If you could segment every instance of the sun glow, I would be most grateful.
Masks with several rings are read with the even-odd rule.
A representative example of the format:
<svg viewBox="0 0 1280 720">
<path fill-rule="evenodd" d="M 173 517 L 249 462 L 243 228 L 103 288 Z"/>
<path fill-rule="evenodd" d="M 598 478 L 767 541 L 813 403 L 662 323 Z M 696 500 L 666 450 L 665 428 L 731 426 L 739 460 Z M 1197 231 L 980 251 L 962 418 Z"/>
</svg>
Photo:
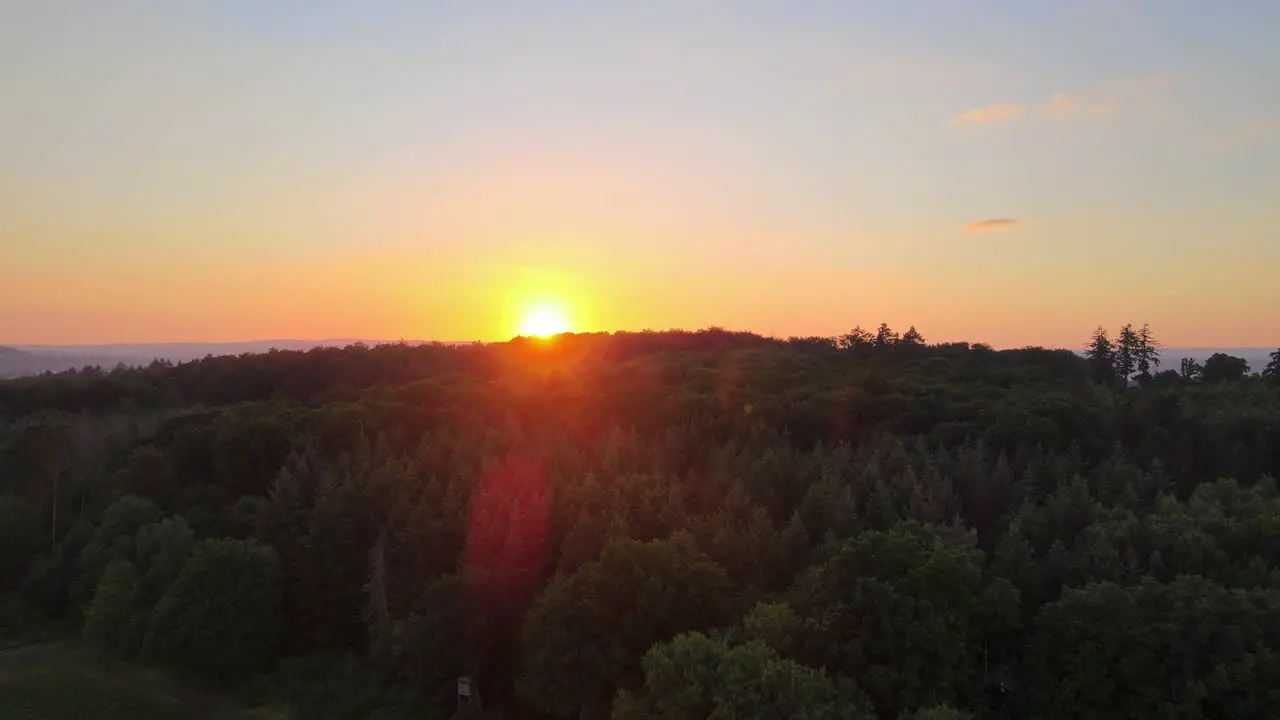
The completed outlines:
<svg viewBox="0 0 1280 720">
<path fill-rule="evenodd" d="M 572 331 L 572 325 L 560 306 L 552 304 L 540 304 L 528 308 L 520 325 L 520 334 L 525 336 L 546 337 Z"/>
</svg>

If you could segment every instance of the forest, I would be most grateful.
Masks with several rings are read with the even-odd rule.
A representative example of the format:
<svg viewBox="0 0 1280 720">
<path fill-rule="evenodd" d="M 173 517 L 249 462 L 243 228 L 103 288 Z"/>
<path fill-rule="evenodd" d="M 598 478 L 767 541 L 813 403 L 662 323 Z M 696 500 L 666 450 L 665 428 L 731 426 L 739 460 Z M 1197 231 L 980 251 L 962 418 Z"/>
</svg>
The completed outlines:
<svg viewBox="0 0 1280 720">
<path fill-rule="evenodd" d="M 989 718 L 1277 718 L 1280 708 L 1280 349 L 1264 369 L 1224 354 L 1200 363 L 1165 357 L 1148 326 L 1082 332 L 1081 351 L 927 342 L 918 331 L 881 327 L 833 337 L 770 338 L 724 330 L 578 334 L 460 346 L 356 345 L 72 371 L 0 381 L 0 625 L 58 621 L 104 652 L 252 702 L 279 702 L 306 718 L 451 718 L 982 720 Z"/>
</svg>

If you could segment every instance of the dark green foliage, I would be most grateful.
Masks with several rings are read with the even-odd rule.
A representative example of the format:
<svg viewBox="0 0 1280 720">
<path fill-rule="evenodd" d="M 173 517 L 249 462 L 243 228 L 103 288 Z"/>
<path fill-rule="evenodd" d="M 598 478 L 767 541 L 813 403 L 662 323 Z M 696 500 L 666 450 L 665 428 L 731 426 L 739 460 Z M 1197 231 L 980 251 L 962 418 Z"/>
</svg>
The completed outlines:
<svg viewBox="0 0 1280 720">
<path fill-rule="evenodd" d="M 392 632 L 390 654 L 396 674 L 439 707 L 453 703 L 457 677 L 481 675 L 486 662 L 481 651 L 483 638 L 477 636 L 484 628 L 478 627 L 469 611 L 474 609 L 468 602 L 466 584 L 457 576 L 449 576 L 428 584 L 421 593 L 407 617 L 396 622 Z"/>
<path fill-rule="evenodd" d="M 1280 588 L 1280 385 L 1225 357 L 1160 373 L 1158 344 L 1147 326 L 1097 330 L 1085 352 L 926 343 L 918 331 L 879 330 L 778 340 L 725 331 L 593 334 L 480 346 L 352 346 L 0 381 L 0 591 L 17 590 L 25 611 L 83 624 L 84 634 L 116 653 L 171 667 L 291 706 L 299 717 L 449 717 L 457 710 L 456 678 L 473 677 L 487 717 L 876 717 L 884 720 L 1039 717 L 1274 717 L 1276 594 Z"/>
<path fill-rule="evenodd" d="M 83 547 L 76 559 L 76 576 L 71 587 L 72 602 L 82 602 L 88 599 L 108 563 L 114 559 L 126 559 L 133 561 L 136 556 L 136 535 L 142 527 L 160 521 L 163 512 L 154 502 L 135 495 L 126 495 L 107 507 L 93 535 Z"/>
<path fill-rule="evenodd" d="M 143 573 L 139 579 L 139 589 L 143 601 L 150 605 L 156 602 L 182 570 L 195 544 L 194 533 L 182 517 L 174 517 L 139 527 L 135 539 L 135 560 Z"/>
<path fill-rule="evenodd" d="M 560 717 L 575 717 L 582 709 L 605 708 L 614 690 L 637 680 L 639 657 L 653 644 L 692 629 L 717 625 L 730 617 L 732 599 L 727 576 L 721 568 L 694 548 L 687 536 L 642 543 L 623 539 L 607 545 L 599 560 L 589 562 L 570 575 L 553 578 L 528 613 L 522 634 L 525 674 L 520 686 L 531 703 Z"/>
<path fill-rule="evenodd" d="M 746 615 L 741 623 L 741 636 L 743 640 L 762 643 L 777 652 L 788 656 L 796 650 L 802 628 L 802 621 L 791 606 L 778 602 L 756 604 Z"/>
<path fill-rule="evenodd" d="M 1112 341 L 1104 327 L 1100 326 L 1095 329 L 1085 351 L 1085 357 L 1089 364 L 1091 375 L 1095 382 L 1125 387 L 1133 377 L 1145 384 L 1150 384 L 1154 378 L 1153 372 L 1161 365 L 1160 346 L 1148 324 L 1144 323 L 1141 328 L 1136 329 L 1129 323 L 1122 327 L 1116 340 Z M 1184 360 L 1183 375 L 1189 377 L 1189 367 Z"/>
<path fill-rule="evenodd" d="M 973 720 L 973 714 L 963 711 L 945 705 L 941 705 L 922 709 L 910 716 L 910 720 Z"/>
<path fill-rule="evenodd" d="M 252 541 L 217 539 L 198 542 L 180 573 L 157 604 L 147 629 L 144 651 L 147 657 L 169 663 L 217 680 L 234 680 L 246 678 L 267 668 L 277 656 L 280 627 L 281 570 L 278 555 L 273 548 Z"/>
<path fill-rule="evenodd" d="M 0 495 L 0 587 L 13 587 L 24 577 L 41 548 L 47 548 L 47 539 L 43 537 L 39 515 L 34 505 L 14 495 Z"/>
<path fill-rule="evenodd" d="M 1136 354 L 1135 361 L 1138 377 L 1144 381 L 1149 381 L 1152 377 L 1152 371 L 1158 368 L 1161 362 L 1159 350 L 1161 344 L 1156 341 L 1148 324 L 1144 323 L 1137 333 Z"/>
<path fill-rule="evenodd" d="M 83 633 L 85 637 L 104 648 L 121 655 L 131 656 L 139 649 L 147 617 L 147 609 L 142 603 L 141 579 L 135 566 L 130 561 L 118 558 L 110 561 L 103 572 L 84 613 Z"/>
<path fill-rule="evenodd" d="M 1214 353 L 1204 364 L 1201 374 L 1202 381 L 1208 383 L 1219 383 L 1237 381 L 1249 373 L 1250 367 L 1246 360 L 1223 353 Z"/>
<path fill-rule="evenodd" d="M 1037 616 L 1025 668 L 1027 688 L 1024 712 L 1046 718 L 1111 717 L 1261 718 L 1271 715 L 1280 704 L 1280 656 L 1274 651 L 1280 641 L 1280 592 L 1273 590 L 1229 590 L 1202 577 L 1184 576 L 1166 585 L 1149 578 L 1137 585 L 1095 584 L 1067 591 L 1061 600 L 1044 607 Z"/>
<path fill-rule="evenodd" d="M 1262 376 L 1274 382 L 1280 383 L 1280 348 L 1269 355 L 1269 361 L 1261 373 Z"/>
<path fill-rule="evenodd" d="M 830 678 L 826 672 L 805 667 L 783 657 L 762 642 L 756 641 L 735 645 L 712 639 L 699 632 L 681 635 L 653 647 L 643 658 L 644 688 L 638 695 L 623 691 L 614 706 L 612 717 L 616 720 L 655 718 L 678 720 L 701 718 L 716 720 L 770 720 L 788 718 L 803 720 L 861 720 L 872 717 L 867 700 L 851 681 Z"/>
<path fill-rule="evenodd" d="M 52 553 L 43 553 L 36 557 L 27 575 L 23 578 L 19 587 L 20 593 L 27 605 L 51 617 L 63 618 L 73 611 L 71 591 L 77 580 L 77 566 L 82 549 L 95 537 L 96 529 L 89 522 L 81 522 L 61 539 Z M 77 598 L 77 602 L 82 602 L 85 598 Z"/>
<path fill-rule="evenodd" d="M 1141 355 L 1141 340 L 1131 325 L 1126 324 L 1122 328 L 1117 340 L 1114 353 L 1114 365 L 1118 380 L 1122 383 L 1127 382 L 1137 369 L 1138 360 Z"/>
<path fill-rule="evenodd" d="M 1181 361 L 1179 374 L 1182 380 L 1189 382 L 1200 381 L 1203 371 L 1203 364 L 1192 358 L 1183 358 Z"/>
<path fill-rule="evenodd" d="M 1095 381 L 1107 383 L 1111 382 L 1116 370 L 1115 348 L 1105 328 L 1099 326 L 1095 330 L 1087 347 L 1085 355 L 1090 365 L 1090 372 Z"/>
<path fill-rule="evenodd" d="M 882 717 L 896 717 L 898 713 L 934 703 L 976 701 L 975 690 L 981 687 L 984 640 L 1009 634 L 1018 624 L 1018 594 L 1002 579 L 989 584 L 983 578 L 981 553 L 962 535 L 908 522 L 885 532 L 868 532 L 846 542 L 835 555 L 798 584 L 792 595 L 802 622 L 799 656 L 815 667 L 836 668 L 861 682 Z"/>
</svg>

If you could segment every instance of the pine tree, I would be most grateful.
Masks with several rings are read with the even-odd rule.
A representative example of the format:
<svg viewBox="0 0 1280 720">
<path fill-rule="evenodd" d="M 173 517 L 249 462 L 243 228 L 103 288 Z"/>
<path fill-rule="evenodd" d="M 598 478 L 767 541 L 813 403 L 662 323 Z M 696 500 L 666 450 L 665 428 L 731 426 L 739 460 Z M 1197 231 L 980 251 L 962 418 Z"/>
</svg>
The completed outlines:
<svg viewBox="0 0 1280 720">
<path fill-rule="evenodd" d="M 877 331 L 873 342 L 876 347 L 886 347 L 896 345 L 901 339 L 899 335 L 890 328 L 887 324 L 882 322 Z"/>
<path fill-rule="evenodd" d="M 1131 324 L 1126 324 L 1121 330 L 1120 335 L 1116 343 L 1114 368 L 1117 378 L 1122 384 L 1127 382 L 1134 373 L 1136 368 L 1140 351 L 1140 341 L 1138 333 L 1134 331 Z"/>
<path fill-rule="evenodd" d="M 1115 349 L 1105 328 L 1100 325 L 1094 331 L 1090 341 L 1086 347 L 1085 355 L 1091 367 L 1091 373 L 1095 381 L 1108 383 L 1113 379 L 1115 372 Z"/>
<path fill-rule="evenodd" d="M 839 348 L 843 350 L 850 350 L 855 348 L 868 346 L 874 343 L 875 337 L 872 333 L 863 329 L 859 326 L 855 326 L 852 330 L 839 338 L 837 343 Z"/>
<path fill-rule="evenodd" d="M 1151 372 L 1153 368 L 1158 368 L 1160 364 L 1159 343 L 1154 338 L 1148 324 L 1144 323 L 1137 333 L 1137 340 L 1136 363 L 1139 376 L 1144 382 L 1151 378 Z"/>
<path fill-rule="evenodd" d="M 901 338 L 901 343 L 905 345 L 925 345 L 925 340 L 922 335 L 918 332 L 914 326 L 911 326 Z"/>
</svg>

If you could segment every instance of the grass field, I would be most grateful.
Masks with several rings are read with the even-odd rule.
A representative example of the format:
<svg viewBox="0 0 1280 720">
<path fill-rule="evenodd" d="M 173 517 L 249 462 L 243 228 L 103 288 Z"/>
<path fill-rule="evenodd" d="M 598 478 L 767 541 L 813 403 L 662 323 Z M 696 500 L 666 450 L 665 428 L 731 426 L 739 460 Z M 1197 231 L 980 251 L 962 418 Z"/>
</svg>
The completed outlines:
<svg viewBox="0 0 1280 720">
<path fill-rule="evenodd" d="M 167 720 L 179 718 L 193 720 L 281 720 L 289 715 L 265 709 L 246 711 L 221 698 L 209 697 L 180 686 L 160 674 L 107 657 L 73 639 L 0 650 L 0 720 Z"/>
</svg>

